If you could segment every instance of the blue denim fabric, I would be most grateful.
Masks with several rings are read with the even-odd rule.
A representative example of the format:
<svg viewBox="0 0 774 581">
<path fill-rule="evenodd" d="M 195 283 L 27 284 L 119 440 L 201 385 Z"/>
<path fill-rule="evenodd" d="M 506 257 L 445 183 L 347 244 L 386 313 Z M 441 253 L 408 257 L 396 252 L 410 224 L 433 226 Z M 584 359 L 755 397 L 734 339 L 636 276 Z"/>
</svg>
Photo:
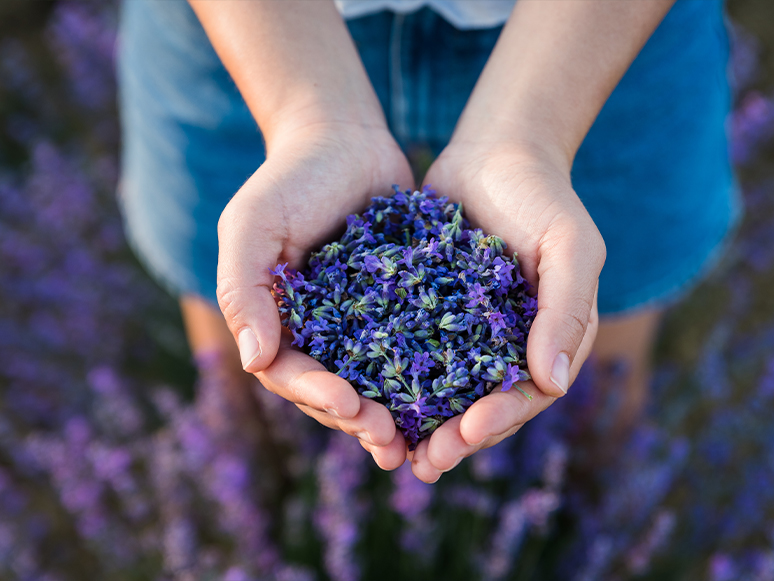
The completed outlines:
<svg viewBox="0 0 774 581">
<path fill-rule="evenodd" d="M 607 102 L 580 149 L 572 171 L 573 184 L 607 242 L 608 258 L 600 279 L 599 307 L 602 314 L 622 313 L 645 306 L 665 304 L 692 286 L 713 262 L 738 217 L 739 209 L 728 153 L 724 123 L 731 103 L 726 75 L 728 47 L 721 0 L 678 0 Z M 218 216 L 232 195 L 266 157 L 256 124 L 185 0 L 133 0 L 124 2 L 120 35 L 119 78 L 124 144 L 121 196 L 130 242 L 148 267 L 173 294 L 194 293 L 215 301 Z M 395 137 L 404 149 L 423 144 L 438 152 L 443 148 L 498 37 L 500 28 L 461 32 L 427 8 L 406 16 L 383 12 L 347 22 Z"/>
</svg>

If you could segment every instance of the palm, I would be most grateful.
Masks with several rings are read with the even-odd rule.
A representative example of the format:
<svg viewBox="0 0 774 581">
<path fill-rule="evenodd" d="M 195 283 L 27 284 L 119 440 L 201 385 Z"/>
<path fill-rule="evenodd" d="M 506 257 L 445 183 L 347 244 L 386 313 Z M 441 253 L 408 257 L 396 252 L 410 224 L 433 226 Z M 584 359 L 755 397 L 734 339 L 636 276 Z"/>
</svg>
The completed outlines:
<svg viewBox="0 0 774 581">
<path fill-rule="evenodd" d="M 343 228 L 345 216 L 363 209 L 372 196 L 389 193 L 392 183 L 409 183 L 413 181 L 409 167 L 398 147 L 386 139 L 372 145 L 363 144 L 357 152 L 345 142 L 311 138 L 307 141 L 278 151 L 253 175 L 233 199 L 226 211 L 241 216 L 241 221 L 257 225 L 251 234 L 261 252 L 253 255 L 269 268 L 280 261 L 289 263 L 293 268 L 301 268 L 310 251 L 331 240 L 337 231 Z"/>
</svg>

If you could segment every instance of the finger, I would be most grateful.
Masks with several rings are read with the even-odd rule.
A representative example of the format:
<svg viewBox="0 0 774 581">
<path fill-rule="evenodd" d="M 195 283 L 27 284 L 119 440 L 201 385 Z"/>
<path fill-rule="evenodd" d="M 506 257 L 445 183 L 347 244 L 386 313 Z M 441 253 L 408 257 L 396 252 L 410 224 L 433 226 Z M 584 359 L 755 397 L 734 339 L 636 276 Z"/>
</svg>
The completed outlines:
<svg viewBox="0 0 774 581">
<path fill-rule="evenodd" d="M 429 441 L 426 439 L 420 442 L 413 452 L 412 463 L 412 471 L 418 479 L 426 483 L 433 483 L 437 482 L 443 473 L 432 465 L 427 458 L 427 452 Z"/>
<path fill-rule="evenodd" d="M 390 413 L 385 406 L 359 395 L 360 405 L 358 413 L 354 417 L 347 419 L 335 418 L 330 414 L 311 408 L 302 404 L 296 404 L 306 414 L 327 426 L 342 431 L 376 447 L 383 447 L 392 444 L 395 438 L 396 427 Z"/>
<path fill-rule="evenodd" d="M 604 243 L 592 223 L 590 227 L 572 229 L 558 225 L 552 228 L 557 234 L 547 235 L 541 244 L 539 254 L 538 311 L 530 331 L 527 346 L 527 359 L 529 371 L 536 385 L 543 393 L 555 397 L 560 397 L 566 394 L 571 382 L 571 370 L 592 317 L 596 289 L 605 254 Z M 580 364 L 584 360 L 581 353 Z"/>
<path fill-rule="evenodd" d="M 464 441 L 471 445 L 478 445 L 478 449 L 492 446 L 515 433 L 528 421 L 543 411 L 554 402 L 555 398 L 546 395 L 535 387 L 534 382 L 522 382 L 517 385 L 533 397 L 531 401 L 514 388 L 504 393 L 499 386 L 495 391 L 474 403 L 460 418 L 460 434 Z M 571 383 L 576 378 L 583 363 L 592 351 L 598 325 L 595 296 L 595 302 L 590 323 L 587 332 L 582 341 L 570 371 Z"/>
<path fill-rule="evenodd" d="M 443 472 L 449 471 L 457 466 L 463 458 L 467 457 L 478 451 L 479 447 L 470 444 L 464 440 L 460 432 L 460 427 L 463 414 L 450 419 L 440 426 L 429 438 L 426 458 L 434 468 Z"/>
<path fill-rule="evenodd" d="M 217 276 L 217 299 L 228 326 L 238 345 L 243 368 L 252 373 L 265 369 L 275 357 L 279 345 L 281 325 L 278 310 L 271 293 L 275 277 L 269 270 L 276 267 L 281 251 L 282 233 L 271 232 L 272 224 L 262 224 L 257 228 L 253 217 L 265 214 L 272 215 L 268 208 L 258 208 L 258 202 L 270 206 L 271 201 L 244 193 L 247 184 L 232 200 L 221 215 L 218 225 L 219 250 Z M 254 175 L 248 183 L 257 182 Z"/>
<path fill-rule="evenodd" d="M 291 347 L 292 337 L 286 329 L 281 334 L 281 344 L 273 360 L 265 370 L 256 374 L 264 387 L 285 399 L 340 418 L 355 418 L 361 411 L 361 400 L 370 401 L 360 397 L 350 383 L 335 374 L 328 372 L 320 362 Z M 388 417 L 389 412 L 381 405 Z"/>
<path fill-rule="evenodd" d="M 477 401 L 462 414 L 460 422 L 460 435 L 465 442 L 473 446 L 491 445 L 514 433 L 522 425 L 550 406 L 557 399 L 538 390 L 533 382 L 522 382 L 518 384 L 526 393 L 532 396 L 531 400 L 526 397 L 513 387 L 507 391 L 501 391 L 500 388 Z"/>
<path fill-rule="evenodd" d="M 485 448 L 493 446 L 516 433 L 524 424 L 511 425 L 506 432 L 485 438 L 476 445 L 469 444 L 461 435 L 460 428 L 462 416 L 457 416 L 436 430 L 428 441 L 426 452 L 416 458 L 415 473 L 422 479 L 437 478 L 437 472 L 446 473 L 457 467 L 462 460 Z M 431 466 L 421 466 L 421 462 L 427 462 Z"/>
<path fill-rule="evenodd" d="M 395 436 L 390 444 L 381 447 L 372 445 L 362 440 L 359 440 L 362 447 L 372 454 L 375 462 L 381 469 L 388 471 L 394 470 L 403 465 L 407 457 L 407 448 L 405 440 L 401 432 L 396 429 Z"/>
</svg>

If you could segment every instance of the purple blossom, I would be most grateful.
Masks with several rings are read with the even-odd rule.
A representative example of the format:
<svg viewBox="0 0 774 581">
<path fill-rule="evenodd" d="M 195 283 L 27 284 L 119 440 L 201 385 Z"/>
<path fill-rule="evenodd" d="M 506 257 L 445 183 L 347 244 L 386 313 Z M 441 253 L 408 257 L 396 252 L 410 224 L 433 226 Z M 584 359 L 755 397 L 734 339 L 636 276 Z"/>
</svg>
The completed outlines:
<svg viewBox="0 0 774 581">
<path fill-rule="evenodd" d="M 272 273 L 283 279 L 275 285 L 283 320 L 294 335 L 293 345 L 303 348 L 333 372 L 350 381 L 361 394 L 387 406 L 412 449 L 452 415 L 461 413 L 500 382 L 507 391 L 515 381 L 527 380 L 525 345 L 534 314 L 525 314 L 535 303 L 527 294 L 528 284 L 519 276 L 517 259 L 503 257 L 504 241 L 469 228 L 460 207 L 426 187 L 422 192 L 401 192 L 396 186 L 393 198 L 375 198 L 363 214 L 348 217 L 344 236 L 313 254 L 304 273 L 289 271 L 281 264 Z M 467 370 L 467 353 L 475 348 L 480 358 Z"/>
<path fill-rule="evenodd" d="M 506 262 L 498 255 L 493 262 L 493 272 L 495 281 L 497 281 L 502 288 L 508 290 L 513 284 L 512 276 L 513 276 L 512 272 L 515 268 L 515 264 Z"/>
<path fill-rule="evenodd" d="M 737 109 L 733 112 L 730 122 L 730 131 L 731 153 L 733 161 L 738 164 L 746 164 L 750 162 L 761 148 L 765 144 L 774 136 L 774 103 L 770 97 L 757 92 L 750 92 L 745 96 Z"/>
<path fill-rule="evenodd" d="M 513 500 L 500 509 L 500 518 L 497 529 L 493 537 L 493 545 L 486 562 L 486 579 L 505 579 L 512 567 L 528 525 L 525 513 L 520 500 Z"/>
<path fill-rule="evenodd" d="M 359 536 L 358 522 L 362 516 L 353 494 L 365 477 L 363 461 L 364 452 L 355 440 L 340 432 L 330 437 L 328 449 L 318 462 L 317 475 L 320 488 L 320 503 L 316 516 L 316 524 L 325 541 L 325 564 L 329 577 L 334 581 L 354 581 L 359 578 L 359 567 L 354 555 L 354 548 Z"/>
<path fill-rule="evenodd" d="M 750 86 L 759 77 L 759 64 L 762 47 L 758 39 L 740 26 L 732 22 L 730 27 L 732 47 L 729 79 L 735 92 L 739 94 Z"/>
<path fill-rule="evenodd" d="M 655 517 L 652 526 L 646 533 L 643 539 L 636 545 L 629 550 L 627 557 L 627 563 L 630 571 L 636 575 L 643 575 L 648 569 L 655 553 L 664 547 L 676 525 L 676 517 L 674 513 L 666 510 L 661 510 Z"/>
<path fill-rule="evenodd" d="M 393 509 L 404 518 L 409 520 L 416 517 L 428 509 L 433 498 L 433 486 L 425 483 L 414 477 L 409 463 L 406 463 L 392 473 L 392 480 L 395 488 L 390 497 L 390 503 Z"/>
<path fill-rule="evenodd" d="M 502 384 L 502 391 L 508 391 L 512 387 L 514 383 L 527 380 L 529 377 L 524 371 L 509 363 L 506 366 L 506 371 L 503 377 Z"/>
<path fill-rule="evenodd" d="M 281 263 L 274 269 L 269 272 L 276 277 L 280 277 L 283 281 L 287 281 L 287 277 L 284 270 L 288 267 L 288 263 Z"/>
<path fill-rule="evenodd" d="M 739 578 L 738 570 L 732 558 L 726 554 L 719 553 L 712 556 L 709 563 L 709 578 L 713 581 L 733 581 Z"/>
<path fill-rule="evenodd" d="M 116 31 L 106 19 L 107 14 L 103 11 L 89 9 L 87 5 L 75 2 L 63 4 L 54 14 L 49 27 L 50 41 L 61 64 L 67 70 L 72 94 L 76 97 L 83 107 L 91 110 L 111 106 L 114 95 L 114 88 L 112 83 L 105 82 L 106 76 L 112 75 L 115 49 Z"/>
<path fill-rule="evenodd" d="M 468 293 L 469 302 L 465 304 L 465 308 L 474 308 L 480 305 L 484 305 L 487 299 L 486 294 L 487 289 L 477 282 L 469 288 Z"/>
</svg>

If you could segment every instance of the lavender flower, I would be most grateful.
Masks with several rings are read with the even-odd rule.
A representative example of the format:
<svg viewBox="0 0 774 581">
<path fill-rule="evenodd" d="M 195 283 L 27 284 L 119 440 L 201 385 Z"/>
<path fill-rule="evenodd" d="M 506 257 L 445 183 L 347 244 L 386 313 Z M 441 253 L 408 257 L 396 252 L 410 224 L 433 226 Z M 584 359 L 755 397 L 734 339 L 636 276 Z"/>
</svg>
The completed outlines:
<svg viewBox="0 0 774 581">
<path fill-rule="evenodd" d="M 406 463 L 392 473 L 392 478 L 395 488 L 390 498 L 390 503 L 394 511 L 406 519 L 412 519 L 425 511 L 432 501 L 434 488 L 430 485 L 418 480 L 411 471 L 410 464 Z"/>
<path fill-rule="evenodd" d="M 753 91 L 745 96 L 737 109 L 732 113 L 730 121 L 731 147 L 732 160 L 739 165 L 745 165 L 752 161 L 759 152 L 763 145 L 770 141 L 774 134 L 774 104 L 771 97 Z"/>
<path fill-rule="evenodd" d="M 345 235 L 312 255 L 305 272 L 288 271 L 284 263 L 271 272 L 278 278 L 274 291 L 281 298 L 280 311 L 298 346 L 354 385 L 358 392 L 387 406 L 412 449 L 450 417 L 459 414 L 501 382 L 503 391 L 530 377 L 526 369 L 525 343 L 536 309 L 536 299 L 528 295 L 529 286 L 521 276 L 515 253 L 510 261 L 502 255 L 506 244 L 497 236 L 485 236 L 480 229 L 470 229 L 459 204 L 453 204 L 426 186 L 422 192 L 401 192 L 396 185 L 393 198 L 376 197 L 362 215 L 349 215 Z"/>
<path fill-rule="evenodd" d="M 737 567 L 732 558 L 725 554 L 716 554 L 710 559 L 709 568 L 709 576 L 712 581 L 731 581 L 739 578 Z"/>
<path fill-rule="evenodd" d="M 493 538 L 493 547 L 486 564 L 485 579 L 502 579 L 508 574 L 518 553 L 519 548 L 528 526 L 528 521 L 520 498 L 509 502 L 501 509 L 499 525 Z"/>
<path fill-rule="evenodd" d="M 654 553 L 663 547 L 667 542 L 676 524 L 676 518 L 673 512 L 666 510 L 662 510 L 656 514 L 653 524 L 647 532 L 644 538 L 629 551 L 627 558 L 628 567 L 631 572 L 637 575 L 641 575 L 647 571 Z"/>
<path fill-rule="evenodd" d="M 353 549 L 359 537 L 358 521 L 361 513 L 353 493 L 362 483 L 365 477 L 363 459 L 364 453 L 355 440 L 340 433 L 334 433 L 330 439 L 328 448 L 319 461 L 317 467 L 317 477 L 320 490 L 320 505 L 315 517 L 315 522 L 325 541 L 325 564 L 328 575 L 333 581 L 355 581 L 360 578 L 360 568 L 355 558 Z"/>
</svg>

